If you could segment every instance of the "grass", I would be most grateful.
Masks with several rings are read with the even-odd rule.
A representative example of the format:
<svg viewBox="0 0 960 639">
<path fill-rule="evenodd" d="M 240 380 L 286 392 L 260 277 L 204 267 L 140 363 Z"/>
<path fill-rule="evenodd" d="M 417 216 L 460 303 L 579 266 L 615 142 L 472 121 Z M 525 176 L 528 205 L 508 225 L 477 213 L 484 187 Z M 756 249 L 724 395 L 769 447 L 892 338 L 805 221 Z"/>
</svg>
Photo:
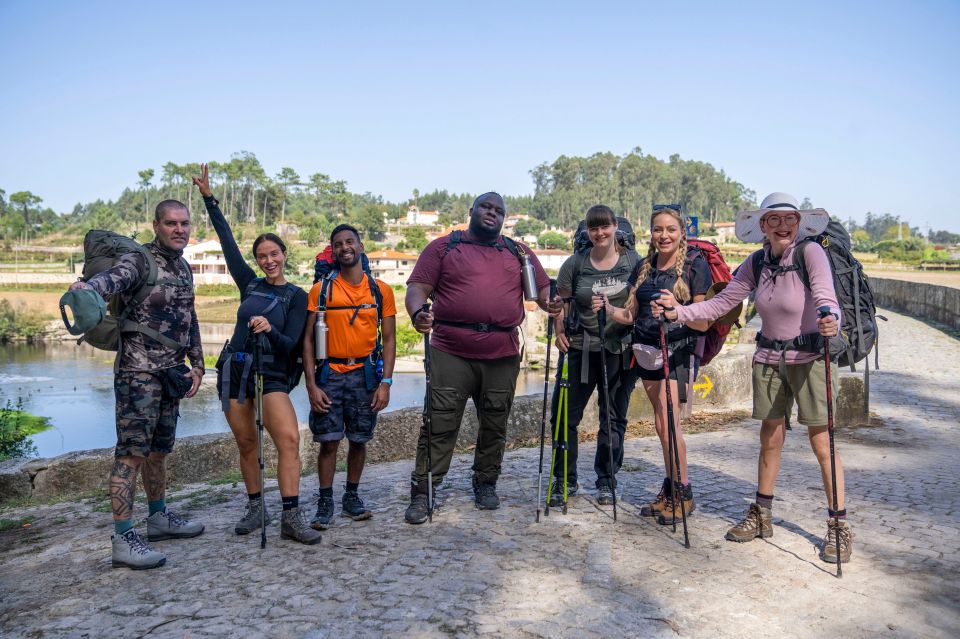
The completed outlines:
<svg viewBox="0 0 960 639">
<path fill-rule="evenodd" d="M 31 524 L 36 519 L 30 515 L 26 517 L 13 519 L 0 519 L 0 532 L 7 532 L 13 530 L 20 529 Z"/>
</svg>

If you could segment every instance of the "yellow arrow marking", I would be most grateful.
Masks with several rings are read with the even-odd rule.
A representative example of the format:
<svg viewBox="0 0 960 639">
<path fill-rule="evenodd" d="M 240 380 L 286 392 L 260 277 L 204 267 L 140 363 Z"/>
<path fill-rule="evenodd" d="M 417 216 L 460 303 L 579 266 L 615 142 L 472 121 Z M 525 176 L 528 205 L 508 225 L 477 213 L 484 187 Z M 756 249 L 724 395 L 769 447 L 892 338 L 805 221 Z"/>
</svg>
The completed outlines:
<svg viewBox="0 0 960 639">
<path fill-rule="evenodd" d="M 708 375 L 704 374 L 703 377 L 706 380 L 702 383 L 694 384 L 693 389 L 696 390 L 703 390 L 701 397 L 705 398 L 709 395 L 714 385 L 712 381 Z"/>
</svg>

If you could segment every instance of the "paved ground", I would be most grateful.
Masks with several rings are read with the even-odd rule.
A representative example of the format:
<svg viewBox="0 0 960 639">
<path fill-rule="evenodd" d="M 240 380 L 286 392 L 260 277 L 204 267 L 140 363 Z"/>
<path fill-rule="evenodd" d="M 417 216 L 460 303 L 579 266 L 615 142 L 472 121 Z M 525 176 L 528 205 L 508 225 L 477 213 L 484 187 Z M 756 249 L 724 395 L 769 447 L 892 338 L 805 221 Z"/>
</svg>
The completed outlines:
<svg viewBox="0 0 960 639">
<path fill-rule="evenodd" d="M 244 501 L 232 485 L 187 487 L 174 502 L 208 524 L 200 539 L 157 543 L 168 556 L 166 567 L 142 573 L 109 568 L 110 521 L 102 499 L 23 509 L 3 514 L 3 518 L 34 516 L 31 527 L 0 534 L 0 635 L 37 637 L 205 637 L 477 636 L 562 637 L 680 636 L 685 637 L 829 636 L 960 637 L 960 506 L 957 417 L 960 412 L 960 342 L 915 321 L 888 312 L 891 322 L 883 327 L 881 370 L 873 374 L 873 408 L 884 425 L 842 431 L 837 438 L 848 468 L 848 503 L 856 535 L 854 559 L 840 580 L 818 559 L 816 547 L 826 527 L 820 476 L 803 432 L 790 434 L 777 493 L 774 538 L 741 545 L 722 541 L 724 530 L 741 514 L 754 490 L 757 427 L 749 422 L 731 430 L 690 436 L 688 444 L 699 509 L 690 519 L 692 549 L 684 550 L 681 535 L 638 517 L 639 505 L 651 496 L 662 475 L 657 444 L 650 437 L 628 441 L 619 522 L 589 495 L 576 497 L 567 516 L 556 511 L 534 524 L 537 450 L 509 452 L 500 488 L 505 507 L 493 513 L 474 510 L 469 492 L 469 457 L 457 458 L 434 523 L 413 527 L 401 522 L 407 494 L 407 461 L 370 467 L 363 488 L 376 513 L 374 519 L 359 524 L 343 520 L 314 548 L 279 541 L 277 525 L 270 526 L 269 547 L 261 552 L 257 537 L 236 537 L 229 530 Z M 580 472 L 589 483 L 593 476 L 590 462 Z M 313 478 L 304 481 L 307 496 L 316 486 Z M 583 459 L 593 459 L 589 443 Z"/>
</svg>

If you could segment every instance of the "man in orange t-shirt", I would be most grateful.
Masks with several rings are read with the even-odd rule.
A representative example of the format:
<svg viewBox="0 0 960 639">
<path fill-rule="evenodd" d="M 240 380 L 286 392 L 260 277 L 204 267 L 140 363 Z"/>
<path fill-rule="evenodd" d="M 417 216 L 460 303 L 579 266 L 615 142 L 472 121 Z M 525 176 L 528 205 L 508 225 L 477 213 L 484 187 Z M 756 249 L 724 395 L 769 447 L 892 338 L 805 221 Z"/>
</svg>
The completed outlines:
<svg viewBox="0 0 960 639">
<path fill-rule="evenodd" d="M 362 265 L 363 246 L 358 230 L 342 223 L 331 232 L 331 247 L 339 272 L 334 279 L 324 278 L 313 286 L 308 297 L 309 316 L 304 336 L 304 376 L 311 409 L 309 423 L 315 441 L 322 445 L 318 457 L 319 495 L 316 514 L 311 523 L 315 529 L 324 530 L 331 524 L 334 514 L 333 487 L 337 452 L 341 439 L 348 438 L 347 477 L 342 503 L 342 514 L 356 520 L 369 519 L 372 515 L 358 495 L 358 487 L 366 456 L 366 444 L 373 436 L 377 413 L 388 405 L 396 352 L 396 309 L 393 291 L 388 285 L 364 272 Z M 326 327 L 326 359 L 317 360 L 315 350 L 316 322 L 320 311 L 324 312 Z M 378 303 L 380 307 L 382 353 L 376 353 L 378 338 Z M 380 301 L 374 294 L 372 281 L 378 289 Z M 382 377 L 378 370 L 378 359 L 382 359 Z M 326 287 L 323 301 L 319 299 L 325 283 Z"/>
</svg>

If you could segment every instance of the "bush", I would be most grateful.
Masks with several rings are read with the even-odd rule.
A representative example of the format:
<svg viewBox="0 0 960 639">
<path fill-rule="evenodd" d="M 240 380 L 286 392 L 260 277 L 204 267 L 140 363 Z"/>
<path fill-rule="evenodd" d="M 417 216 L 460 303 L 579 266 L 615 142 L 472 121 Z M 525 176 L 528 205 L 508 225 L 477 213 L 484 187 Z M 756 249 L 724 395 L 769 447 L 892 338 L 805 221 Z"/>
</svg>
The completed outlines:
<svg viewBox="0 0 960 639">
<path fill-rule="evenodd" d="M 30 343 L 41 340 L 45 332 L 45 323 L 48 317 L 44 314 L 30 311 L 22 303 L 14 307 L 8 299 L 0 300 L 0 343 L 6 343 L 14 339 L 24 339 Z"/>
<path fill-rule="evenodd" d="M 417 351 L 417 347 L 422 340 L 422 335 L 408 322 L 397 322 L 396 331 L 396 344 L 397 356 L 404 356 L 413 354 Z"/>
<path fill-rule="evenodd" d="M 35 416 L 23 411 L 23 399 L 19 397 L 15 406 L 9 398 L 4 406 L 0 408 L 0 461 L 16 457 L 29 457 L 37 455 L 37 450 L 30 437 L 51 427 L 48 418 Z"/>
</svg>

